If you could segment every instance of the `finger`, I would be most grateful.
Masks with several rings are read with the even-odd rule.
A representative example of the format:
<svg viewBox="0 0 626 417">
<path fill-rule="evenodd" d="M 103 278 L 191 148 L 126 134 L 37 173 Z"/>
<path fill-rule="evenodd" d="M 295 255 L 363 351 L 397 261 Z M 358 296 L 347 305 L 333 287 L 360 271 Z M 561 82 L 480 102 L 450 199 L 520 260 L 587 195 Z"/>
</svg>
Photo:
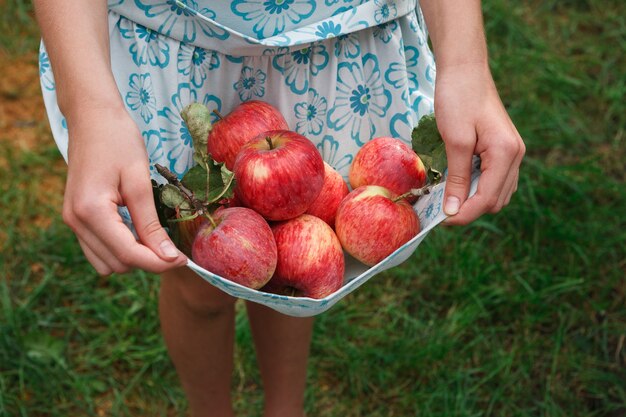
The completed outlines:
<svg viewBox="0 0 626 417">
<path fill-rule="evenodd" d="M 83 225 L 77 235 L 79 239 L 85 246 L 83 250 L 87 249 L 102 262 L 112 271 L 108 273 L 119 273 L 117 274 L 125 273 L 132 269 L 132 266 L 125 264 L 121 261 L 106 247 L 102 241 L 85 226 Z"/>
<path fill-rule="evenodd" d="M 468 196 L 471 176 L 472 161 L 476 139 L 474 133 L 471 137 L 452 139 L 445 142 L 446 150 L 448 161 L 448 172 L 446 178 L 446 185 L 444 199 L 444 211 L 448 216 L 452 216 L 456 215 Z"/>
<path fill-rule="evenodd" d="M 99 275 L 104 276 L 108 276 L 113 272 L 111 268 L 97 255 L 94 252 L 82 238 L 78 238 L 79 245 L 80 245 L 83 252 L 88 261 L 94 268 Z"/>
<path fill-rule="evenodd" d="M 502 207 L 506 206 L 509 204 L 513 194 L 517 191 L 518 187 L 520 166 L 522 162 L 523 158 L 525 154 L 525 146 L 521 137 L 515 129 L 519 144 L 519 150 L 516 157 L 513 165 L 515 169 L 513 178 L 510 185 L 505 186 L 506 191 Z"/>
<path fill-rule="evenodd" d="M 85 203 L 70 203 L 71 199 L 66 199 L 63 210 L 63 217 L 64 221 L 74 232 L 88 260 L 97 271 L 103 275 L 107 275 L 114 272 L 119 273 L 127 272 L 130 268 L 119 260 L 90 229 L 89 224 L 81 221 L 81 217 L 89 220 L 99 217 L 92 214 L 92 211 L 80 207 L 85 207 Z"/>
<path fill-rule="evenodd" d="M 121 191 L 123 200 L 127 206 L 141 242 L 161 258 L 167 261 L 173 261 L 177 259 L 181 256 L 181 252 L 177 249 L 161 225 L 155 208 L 152 188 L 147 168 L 144 170 L 140 169 L 136 169 L 128 175 L 126 181 L 122 181 L 123 185 Z"/>
<path fill-rule="evenodd" d="M 499 211 L 508 204 L 517 180 L 517 170 L 512 170 L 507 179 L 503 187 L 499 197 L 496 206 L 490 212 L 495 213 Z"/>
<path fill-rule="evenodd" d="M 516 176 L 505 198 L 504 202 L 504 206 L 508 206 L 511 200 L 512 196 L 515 192 L 517 188 L 518 179 L 520 174 L 516 174 Z"/>
<path fill-rule="evenodd" d="M 123 265 L 140 268 L 152 272 L 160 273 L 171 268 L 184 265 L 187 257 L 181 256 L 171 261 L 163 260 L 147 247 L 136 241 L 134 236 L 122 220 L 117 211 L 117 204 L 111 201 L 103 202 L 88 202 L 78 207 L 76 211 L 80 221 L 84 224 L 85 229 L 89 230 L 104 247 L 111 252 L 113 258 L 118 260 Z"/>
<path fill-rule="evenodd" d="M 481 168 L 482 172 L 478 183 L 477 192 L 463 204 L 457 215 L 447 221 L 448 224 L 462 225 L 467 224 L 493 209 L 497 206 L 498 200 L 504 186 L 513 162 L 514 156 L 502 150 L 487 150 L 481 157 Z"/>
</svg>

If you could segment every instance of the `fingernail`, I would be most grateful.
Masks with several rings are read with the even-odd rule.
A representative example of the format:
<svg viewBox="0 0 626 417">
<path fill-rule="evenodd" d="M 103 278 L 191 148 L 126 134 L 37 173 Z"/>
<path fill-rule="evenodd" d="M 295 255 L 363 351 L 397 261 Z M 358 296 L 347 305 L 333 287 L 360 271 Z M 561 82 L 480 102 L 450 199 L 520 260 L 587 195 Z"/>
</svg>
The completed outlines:
<svg viewBox="0 0 626 417">
<path fill-rule="evenodd" d="M 444 207 L 444 212 L 448 215 L 452 216 L 457 214 L 459 210 L 460 206 L 460 201 L 457 197 L 451 196 L 449 196 L 446 200 Z"/>
<path fill-rule="evenodd" d="M 178 256 L 178 251 L 174 245 L 169 241 L 168 240 L 164 240 L 160 245 L 160 249 L 161 249 L 163 255 L 167 257 L 174 258 Z"/>
</svg>

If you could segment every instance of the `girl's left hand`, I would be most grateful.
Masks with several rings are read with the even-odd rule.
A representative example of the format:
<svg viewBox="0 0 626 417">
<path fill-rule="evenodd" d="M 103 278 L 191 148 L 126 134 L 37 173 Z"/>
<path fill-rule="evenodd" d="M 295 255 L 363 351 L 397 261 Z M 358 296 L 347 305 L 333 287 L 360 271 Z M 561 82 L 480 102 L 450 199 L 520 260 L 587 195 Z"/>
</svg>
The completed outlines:
<svg viewBox="0 0 626 417">
<path fill-rule="evenodd" d="M 485 213 L 496 213 L 508 204 L 517 187 L 520 165 L 525 152 L 525 145 L 503 106 L 488 68 L 487 64 L 464 64 L 452 67 L 438 68 L 435 93 L 435 112 L 438 128 L 445 143 L 448 161 L 448 170 L 444 202 L 444 211 L 449 217 L 445 223 L 452 225 L 461 225 L 469 223 Z M 472 159 L 473 155 L 479 155 L 481 159 L 481 175 L 476 193 L 468 200 Z"/>
</svg>

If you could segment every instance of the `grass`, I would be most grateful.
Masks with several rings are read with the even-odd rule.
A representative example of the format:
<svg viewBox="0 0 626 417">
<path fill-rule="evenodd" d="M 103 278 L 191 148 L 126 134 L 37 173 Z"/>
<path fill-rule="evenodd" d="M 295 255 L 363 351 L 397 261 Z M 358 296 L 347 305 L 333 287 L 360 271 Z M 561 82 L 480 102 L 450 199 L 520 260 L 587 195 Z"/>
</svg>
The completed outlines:
<svg viewBox="0 0 626 417">
<path fill-rule="evenodd" d="M 317 319 L 309 372 L 307 408 L 309 416 L 580 416 L 617 417 L 626 415 L 626 218 L 626 181 L 624 130 L 626 123 L 625 85 L 626 5 L 618 1 L 535 1 L 485 0 L 484 5 L 494 75 L 507 108 L 528 145 L 518 192 L 507 209 L 462 228 L 436 228 L 409 262 L 374 279 Z M 184 416 L 186 403 L 161 338 L 156 311 L 157 277 L 141 272 L 100 279 L 87 264 L 73 235 L 59 216 L 64 168 L 42 117 L 20 120 L 17 127 L 5 119 L 0 136 L 0 416 Z M 237 314 L 237 356 L 233 391 L 239 415 L 261 416 L 262 394 L 245 313 Z M 14 0 L 4 3 L 3 22 L 16 22 L 0 36 L 4 60 L 10 62 L 25 55 L 32 65 L 37 42 L 28 4 Z M 7 131 L 39 137 L 35 145 L 26 146 Z M 23 99 L 11 91 L 1 97 L 8 107 Z M 18 32 L 29 35 L 16 42 Z"/>
</svg>

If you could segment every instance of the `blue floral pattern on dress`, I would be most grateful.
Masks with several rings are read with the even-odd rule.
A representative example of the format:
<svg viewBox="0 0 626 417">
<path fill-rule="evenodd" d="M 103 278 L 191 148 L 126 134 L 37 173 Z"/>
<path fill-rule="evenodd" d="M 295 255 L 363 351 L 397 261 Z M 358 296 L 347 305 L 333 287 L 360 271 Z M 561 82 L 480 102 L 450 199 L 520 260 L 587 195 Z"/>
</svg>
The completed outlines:
<svg viewBox="0 0 626 417">
<path fill-rule="evenodd" d="M 264 96 L 265 92 L 265 88 L 264 84 L 267 76 L 264 72 L 259 69 L 255 70 L 245 65 L 242 69 L 240 78 L 233 86 L 238 93 L 241 101 L 246 101 L 255 98 L 260 98 Z"/>
<path fill-rule="evenodd" d="M 162 145 L 162 138 L 160 132 L 157 130 L 149 130 L 142 132 L 142 134 L 149 159 L 150 171 L 151 177 L 160 176 L 156 170 L 154 166 L 157 163 L 164 164 L 164 153 Z"/>
<path fill-rule="evenodd" d="M 335 103 L 328 114 L 328 126 L 337 131 L 349 131 L 351 138 L 360 146 L 374 137 L 376 131 L 375 118 L 384 118 L 390 105 L 391 95 L 384 86 L 380 72 L 377 58 L 372 54 L 366 54 L 363 59 L 363 66 L 361 67 L 356 63 L 341 62 L 338 67 Z"/>
<path fill-rule="evenodd" d="M 342 28 L 340 23 L 336 23 L 332 21 L 326 21 L 318 25 L 316 29 L 315 35 L 320 38 L 323 39 L 331 37 L 336 37 L 341 35 Z"/>
<path fill-rule="evenodd" d="M 178 90 L 171 98 L 171 105 L 165 107 L 158 112 L 159 120 L 159 129 L 162 140 L 170 150 L 167 154 L 167 158 L 169 162 L 169 169 L 181 178 L 193 164 L 193 145 L 191 136 L 184 122 L 179 114 L 187 104 L 197 101 L 197 93 L 190 89 L 189 83 L 183 83 L 178 86 Z"/>
<path fill-rule="evenodd" d="M 218 121 L 219 117 L 214 111 L 217 111 L 217 113 L 222 113 L 222 102 L 220 98 L 212 94 L 206 94 L 202 100 L 202 104 L 208 108 L 211 113 L 211 123 L 214 123 Z"/>
<path fill-rule="evenodd" d="M 296 24 L 312 15 L 316 7 L 316 0 L 235 0 L 231 2 L 231 9 L 234 14 L 253 24 L 252 29 L 259 39 L 262 39 L 277 35 L 284 31 L 288 24 Z"/>
<path fill-rule="evenodd" d="M 46 52 L 41 51 L 39 57 L 39 74 L 43 88 L 50 91 L 55 91 L 55 82 L 52 73 L 49 58 Z"/>
<path fill-rule="evenodd" d="M 186 76 L 190 76 L 190 80 L 196 88 L 200 88 L 203 84 L 207 77 L 207 73 L 220 67 L 220 58 L 215 52 L 196 47 L 194 47 L 184 44 L 182 44 L 178 54 L 178 59 L 177 68 L 180 73 Z"/>
<path fill-rule="evenodd" d="M 411 133 L 415 125 L 410 111 L 403 113 L 397 113 L 392 116 L 389 123 L 390 127 L 391 136 L 402 140 L 409 145 L 411 144 Z"/>
<path fill-rule="evenodd" d="M 311 46 L 297 50 L 289 54 L 281 55 L 274 57 L 272 64 L 274 68 L 282 73 L 285 79 L 285 83 L 289 86 L 292 92 L 296 94 L 302 94 L 309 90 L 309 78 L 314 77 L 325 68 L 329 60 L 329 56 L 324 45 L 316 44 Z"/>
<path fill-rule="evenodd" d="M 146 16 L 150 18 L 166 17 L 162 21 L 158 29 L 159 32 L 169 36 L 173 34 L 174 29 L 180 29 L 182 32 L 182 41 L 186 43 L 191 43 L 195 41 L 199 30 L 206 35 L 221 40 L 227 39 L 229 35 L 227 31 L 202 18 L 197 18 L 198 14 L 209 19 L 215 19 L 216 15 L 214 11 L 207 8 L 199 8 L 198 3 L 194 0 L 169 0 L 153 1 L 135 0 L 136 5 L 143 10 Z"/>
<path fill-rule="evenodd" d="M 169 64 L 169 46 L 161 36 L 155 31 L 139 24 L 135 24 L 125 19 L 121 19 L 118 25 L 121 34 L 124 38 L 134 40 L 130 45 L 129 50 L 136 65 L 139 66 L 147 64 L 164 68 Z"/>
<path fill-rule="evenodd" d="M 396 17 L 397 15 L 397 8 L 395 2 L 392 0 L 374 0 L 375 5 L 378 7 L 374 15 L 376 22 L 380 23 L 385 22 Z"/>
<path fill-rule="evenodd" d="M 295 118 L 298 120 L 295 127 L 295 131 L 305 136 L 310 135 L 319 135 L 321 132 L 326 118 L 327 104 L 327 100 L 316 91 L 315 89 L 311 88 L 308 96 L 309 100 L 297 103 L 294 108 Z"/>
<path fill-rule="evenodd" d="M 360 55 L 360 51 L 361 51 L 357 36 L 353 34 L 348 34 L 346 35 L 342 35 L 337 38 L 334 45 L 334 53 L 335 57 L 350 59 L 354 58 Z"/>
<path fill-rule="evenodd" d="M 135 111 L 139 110 L 140 115 L 146 124 L 150 122 L 156 112 L 156 103 L 152 81 L 149 73 L 145 74 L 131 74 L 129 82 L 130 91 L 128 91 L 125 98 L 126 104 L 131 110 Z"/>
<path fill-rule="evenodd" d="M 326 135 L 317 146 L 318 149 L 324 160 L 342 175 L 347 180 L 349 166 L 351 165 L 353 158 L 353 154 L 345 154 L 343 155 L 339 153 L 339 142 L 329 135 Z"/>
<path fill-rule="evenodd" d="M 373 32 L 374 36 L 378 38 L 385 43 L 389 43 L 393 37 L 393 33 L 398 27 L 397 21 L 390 21 L 385 23 L 380 24 L 374 28 Z"/>
<path fill-rule="evenodd" d="M 417 64 L 419 53 L 417 49 L 410 46 L 402 48 L 406 59 L 391 63 L 391 64 L 385 73 L 385 79 L 388 84 L 401 91 L 402 101 L 403 99 L 408 107 L 414 104 L 409 102 L 409 96 L 410 92 L 418 90 L 419 86 L 417 76 L 414 72 L 407 71 L 407 67 L 411 68 Z"/>
</svg>

